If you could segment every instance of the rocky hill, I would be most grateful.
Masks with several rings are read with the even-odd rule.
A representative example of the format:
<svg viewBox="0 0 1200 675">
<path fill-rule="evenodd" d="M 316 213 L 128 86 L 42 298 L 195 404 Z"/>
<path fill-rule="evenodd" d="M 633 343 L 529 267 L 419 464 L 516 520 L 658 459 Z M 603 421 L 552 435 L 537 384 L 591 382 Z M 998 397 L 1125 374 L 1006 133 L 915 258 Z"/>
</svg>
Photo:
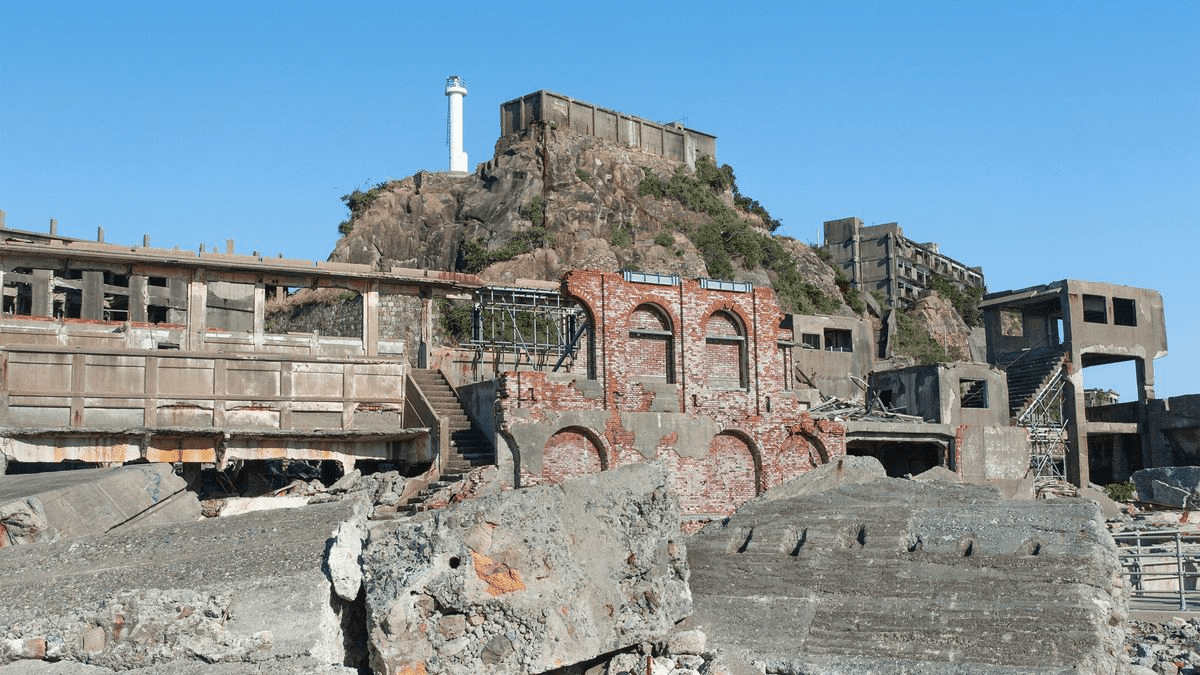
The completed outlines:
<svg viewBox="0 0 1200 675">
<path fill-rule="evenodd" d="M 730 278 L 774 287 L 786 308 L 800 312 L 850 313 L 849 305 L 861 310 L 861 302 L 843 292 L 847 284 L 805 243 L 770 233 L 778 225 L 758 203 L 739 194 L 732 169 L 701 158 L 694 173 L 676 162 L 551 125 L 539 124 L 526 131 L 499 138 L 494 157 L 468 176 L 423 173 L 345 196 L 353 215 L 341 228 L 344 234 L 329 258 L 335 261 L 473 272 L 496 283 L 511 283 L 520 278 L 554 280 L 568 269 L 633 270 L 690 277 Z"/>
</svg>

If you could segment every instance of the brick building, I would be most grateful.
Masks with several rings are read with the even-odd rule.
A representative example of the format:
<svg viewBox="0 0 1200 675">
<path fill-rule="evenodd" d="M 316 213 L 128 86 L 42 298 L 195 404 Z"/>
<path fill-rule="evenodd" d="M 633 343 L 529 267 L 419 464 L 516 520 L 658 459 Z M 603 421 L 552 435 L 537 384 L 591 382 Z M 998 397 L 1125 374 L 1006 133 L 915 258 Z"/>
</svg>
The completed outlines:
<svg viewBox="0 0 1200 675">
<path fill-rule="evenodd" d="M 563 293 L 577 301 L 587 314 L 588 332 L 572 372 L 514 371 L 501 375 L 497 402 L 498 460 L 518 486 L 547 482 L 651 459 L 660 459 L 672 469 L 683 512 L 697 522 L 729 514 L 742 503 L 769 488 L 844 453 L 844 428 L 837 422 L 812 420 L 790 390 L 792 331 L 781 326 L 784 317 L 771 290 L 740 283 L 650 275 L 573 270 L 563 278 Z"/>
</svg>

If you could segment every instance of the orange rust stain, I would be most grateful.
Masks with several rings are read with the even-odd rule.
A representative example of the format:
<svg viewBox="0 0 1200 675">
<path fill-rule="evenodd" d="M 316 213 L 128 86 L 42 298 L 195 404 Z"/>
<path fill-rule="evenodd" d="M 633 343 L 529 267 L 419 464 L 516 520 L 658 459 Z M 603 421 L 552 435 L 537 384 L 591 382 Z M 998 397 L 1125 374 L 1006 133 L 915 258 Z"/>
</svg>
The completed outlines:
<svg viewBox="0 0 1200 675">
<path fill-rule="evenodd" d="M 423 662 L 417 662 L 414 664 L 410 662 L 400 665 L 394 675 L 427 675 L 426 664 Z"/>
<path fill-rule="evenodd" d="M 471 551 L 476 573 L 488 586 L 487 591 L 491 596 L 498 596 L 510 592 L 522 590 L 526 588 L 520 577 L 519 572 L 502 563 L 497 563 L 488 556 Z"/>
</svg>

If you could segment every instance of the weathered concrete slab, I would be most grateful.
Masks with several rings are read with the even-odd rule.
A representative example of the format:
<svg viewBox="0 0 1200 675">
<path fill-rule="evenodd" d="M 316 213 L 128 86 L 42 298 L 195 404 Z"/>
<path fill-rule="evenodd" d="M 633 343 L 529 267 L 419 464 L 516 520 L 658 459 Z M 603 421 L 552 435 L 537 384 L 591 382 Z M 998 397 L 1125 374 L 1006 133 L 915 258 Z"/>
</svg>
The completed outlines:
<svg viewBox="0 0 1200 675">
<path fill-rule="evenodd" d="M 376 673 L 446 672 L 450 674 L 487 673 L 535 673 L 574 663 L 669 633 L 673 625 L 692 610 L 677 501 L 670 493 L 667 472 L 660 463 L 652 461 L 569 481 L 481 497 L 372 530 L 363 558 L 364 582 L 370 623 L 371 663 Z"/>
<path fill-rule="evenodd" d="M 186 491 L 186 482 L 175 474 L 170 464 L 140 464 L 118 467 L 0 476 L 0 546 L 50 541 L 60 538 L 107 532 L 122 527 L 142 527 L 166 523 L 198 520 L 201 516 L 199 503 L 194 494 Z"/>
<path fill-rule="evenodd" d="M 767 664 L 769 672 L 817 674 L 904 673 L 938 675 L 977 673 L 1114 673 L 1122 643 L 1125 600 L 1115 548 L 1095 504 L 1077 499 L 1030 502 L 1005 501 L 990 487 L 882 478 L 868 482 L 845 482 L 820 493 L 790 485 L 791 498 L 750 501 L 723 525 L 713 524 L 688 541 L 696 612 L 687 623 L 705 631 L 711 648 L 726 648 Z"/>
<path fill-rule="evenodd" d="M 27 659 L 79 661 L 120 670 L 178 662 L 266 662 L 282 659 L 313 658 L 317 663 L 341 666 L 359 659 L 363 648 L 350 643 L 365 630 L 355 605 L 333 597 L 325 566 L 332 533 L 355 513 L 352 504 L 329 504 L 80 537 L 47 544 L 0 549 L 0 567 L 6 580 L 0 590 L 0 664 Z"/>
<path fill-rule="evenodd" d="M 1140 501 L 1158 504 L 1175 508 L 1186 509 L 1200 507 L 1200 466 L 1176 466 L 1145 469 L 1134 472 L 1131 477 L 1137 491 L 1137 496 Z"/>
</svg>

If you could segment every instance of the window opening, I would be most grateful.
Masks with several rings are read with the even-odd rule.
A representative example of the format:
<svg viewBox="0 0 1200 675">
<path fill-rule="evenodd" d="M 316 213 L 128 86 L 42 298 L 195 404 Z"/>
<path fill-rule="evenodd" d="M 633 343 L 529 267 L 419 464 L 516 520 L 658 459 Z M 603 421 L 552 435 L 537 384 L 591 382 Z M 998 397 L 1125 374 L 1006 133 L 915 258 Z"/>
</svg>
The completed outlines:
<svg viewBox="0 0 1200 675">
<path fill-rule="evenodd" d="M 801 344 L 803 349 L 820 350 L 821 346 L 821 338 L 819 334 L 809 333 L 803 333 L 801 339 Z"/>
<path fill-rule="evenodd" d="M 1001 310 L 1000 314 L 1001 324 L 1001 334 L 1005 336 L 1016 337 L 1024 337 L 1024 322 L 1023 313 L 1019 310 Z"/>
<path fill-rule="evenodd" d="M 1107 315 L 1106 300 L 1105 296 L 1100 296 L 1084 294 L 1082 297 L 1083 311 L 1083 318 L 1084 322 L 1095 323 L 1108 323 Z"/>
<path fill-rule="evenodd" d="M 1113 307 L 1113 322 L 1116 325 L 1129 326 L 1137 326 L 1135 300 L 1131 299 L 1113 297 L 1112 301 Z"/>
<path fill-rule="evenodd" d="M 825 329 L 824 333 L 825 343 L 825 350 L 835 352 L 852 352 L 852 332 L 849 330 L 833 329 Z"/>
<path fill-rule="evenodd" d="M 965 379 L 960 379 L 959 383 L 960 403 L 960 407 L 965 408 L 989 408 L 988 399 L 987 380 Z"/>
<path fill-rule="evenodd" d="M 719 389 L 748 389 L 747 351 L 745 333 L 738 318 L 729 311 L 719 310 L 711 315 L 706 325 L 706 369 L 709 387 Z"/>
</svg>

